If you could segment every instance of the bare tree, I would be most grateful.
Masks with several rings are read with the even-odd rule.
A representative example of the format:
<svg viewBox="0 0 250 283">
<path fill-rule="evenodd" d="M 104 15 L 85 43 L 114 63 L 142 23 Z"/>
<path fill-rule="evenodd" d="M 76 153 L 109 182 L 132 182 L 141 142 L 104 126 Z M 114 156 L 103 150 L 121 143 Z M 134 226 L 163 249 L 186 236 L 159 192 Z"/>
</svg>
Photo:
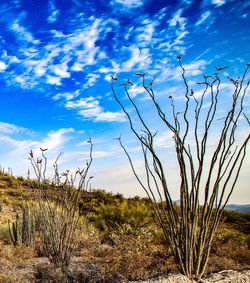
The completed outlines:
<svg viewBox="0 0 250 283">
<path fill-rule="evenodd" d="M 156 110 L 154 120 L 159 119 L 166 131 L 172 133 L 176 159 L 178 166 L 178 175 L 180 179 L 179 193 L 180 199 L 180 214 L 176 210 L 171 196 L 165 163 L 164 155 L 159 153 L 157 146 L 157 133 L 152 130 L 152 125 L 147 120 L 137 101 L 130 94 L 130 88 L 133 83 L 129 80 L 122 84 L 127 100 L 130 105 L 129 111 L 124 100 L 118 95 L 114 85 L 117 78 L 111 77 L 112 81 L 111 85 L 114 97 L 127 117 L 131 130 L 140 143 L 144 161 L 145 180 L 141 177 L 136 169 L 130 154 L 122 142 L 121 138 L 118 139 L 122 148 L 127 156 L 134 175 L 151 200 L 156 215 L 166 238 L 171 245 L 177 263 L 181 272 L 191 278 L 200 279 L 204 273 L 208 260 L 212 241 L 221 218 L 224 209 L 235 187 L 244 160 L 249 139 L 249 120 L 243 112 L 243 104 L 249 84 L 247 80 L 247 73 L 250 65 L 248 64 L 241 78 L 235 80 L 228 77 L 233 90 L 231 98 L 227 105 L 223 104 L 224 116 L 221 118 L 221 108 L 219 104 L 221 100 L 221 85 L 222 81 L 220 73 L 225 68 L 217 67 L 216 73 L 210 76 L 204 76 L 204 81 L 198 84 L 204 89 L 199 97 L 194 91 L 190 89 L 185 74 L 185 69 L 181 62 L 181 56 L 177 56 L 184 86 L 185 93 L 183 96 L 184 102 L 181 110 L 177 111 L 180 106 L 176 104 L 174 95 L 169 95 L 169 105 L 172 112 L 166 114 L 157 99 L 153 89 L 154 79 L 148 84 L 146 74 L 136 73 L 142 80 L 142 85 L 149 99 Z M 243 119 L 247 129 L 245 137 L 239 138 L 240 129 L 239 124 Z M 142 130 L 138 130 L 139 123 Z"/>
<path fill-rule="evenodd" d="M 47 149 L 41 149 L 42 154 L 41 158 L 35 158 L 32 150 L 29 155 L 29 158 L 33 167 L 38 183 L 39 195 L 35 202 L 38 202 L 39 225 L 39 229 L 41 237 L 41 244 L 43 253 L 48 257 L 50 261 L 58 266 L 63 268 L 67 267 L 77 242 L 77 232 L 80 214 L 79 213 L 79 201 L 83 196 L 83 192 L 88 189 L 90 180 L 93 177 L 88 177 L 88 173 L 92 162 L 92 141 L 89 139 L 90 149 L 89 158 L 84 169 L 79 169 L 72 174 L 67 170 L 61 173 L 58 167 L 58 161 L 61 153 L 57 158 L 53 165 L 54 174 L 52 178 L 47 178 L 47 158 L 44 153 Z"/>
</svg>

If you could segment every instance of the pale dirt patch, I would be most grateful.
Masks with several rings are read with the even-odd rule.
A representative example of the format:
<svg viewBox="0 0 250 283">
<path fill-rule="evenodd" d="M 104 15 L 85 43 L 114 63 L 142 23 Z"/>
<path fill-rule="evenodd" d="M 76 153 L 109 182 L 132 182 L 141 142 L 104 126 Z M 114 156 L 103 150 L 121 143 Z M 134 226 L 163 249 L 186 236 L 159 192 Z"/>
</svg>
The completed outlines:
<svg viewBox="0 0 250 283">
<path fill-rule="evenodd" d="M 204 282 L 208 282 L 227 283 L 249 283 L 250 281 L 250 270 L 238 271 L 230 270 L 227 270 L 223 271 L 219 271 L 221 272 L 211 274 Z"/>
<path fill-rule="evenodd" d="M 201 281 L 203 283 L 234 283 L 250 283 L 250 270 L 239 271 L 229 270 L 224 270 L 226 271 L 221 271 L 217 273 L 214 273 L 208 276 Z M 182 275 L 178 274 L 170 274 L 165 277 L 160 277 L 157 279 L 152 279 L 144 281 L 132 281 L 129 283 L 139 283 L 137 282 L 144 283 L 192 283 L 196 282 L 196 281 L 188 279 L 188 278 Z"/>
</svg>

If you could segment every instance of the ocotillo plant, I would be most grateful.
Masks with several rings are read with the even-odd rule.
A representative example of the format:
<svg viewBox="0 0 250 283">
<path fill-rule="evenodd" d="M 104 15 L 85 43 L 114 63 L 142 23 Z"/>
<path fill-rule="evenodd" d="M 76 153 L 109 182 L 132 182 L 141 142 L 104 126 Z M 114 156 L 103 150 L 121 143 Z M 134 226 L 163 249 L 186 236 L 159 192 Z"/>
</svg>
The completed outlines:
<svg viewBox="0 0 250 283">
<path fill-rule="evenodd" d="M 76 235 L 79 221 L 79 202 L 82 197 L 84 191 L 88 189 L 90 181 L 92 177 L 88 177 L 88 173 L 92 162 L 92 150 L 93 146 L 91 140 L 89 140 L 90 150 L 89 161 L 86 162 L 86 167 L 83 169 L 79 169 L 71 175 L 69 170 L 62 172 L 59 171 L 58 164 L 59 155 L 53 165 L 55 175 L 48 179 L 46 175 L 47 169 L 47 159 L 44 152 L 48 149 L 41 149 L 42 154 L 41 158 L 35 158 L 32 150 L 30 153 L 29 157 L 35 173 L 38 182 L 39 198 L 38 196 L 39 214 L 39 228 L 41 239 L 42 251 L 52 263 L 64 269 L 68 266 L 77 241 Z"/>
<path fill-rule="evenodd" d="M 178 96 L 182 109 L 175 101 L 175 94 L 166 94 L 169 99 L 168 105 L 161 106 L 153 89 L 155 81 L 154 79 L 148 84 L 146 74 L 137 73 L 136 75 L 141 78 L 144 91 L 148 97 L 147 102 L 152 104 L 155 110 L 155 118 L 149 120 L 134 97 L 130 93 L 130 88 L 133 84 L 130 79 L 124 83 L 120 84 L 124 89 L 127 100 L 121 99 L 115 86 L 117 78 L 112 77 L 112 89 L 114 97 L 127 117 L 131 131 L 139 141 L 142 151 L 142 158 L 144 162 L 145 178 L 141 178 L 134 164 L 133 159 L 120 138 L 118 138 L 120 144 L 128 158 L 134 175 L 151 200 L 156 215 L 166 238 L 171 245 L 177 263 L 182 273 L 193 278 L 201 278 L 205 271 L 213 239 L 224 209 L 234 189 L 240 173 L 250 137 L 249 132 L 249 119 L 244 112 L 244 102 L 249 84 L 247 77 L 250 65 L 248 64 L 242 76 L 236 79 L 228 78 L 232 93 L 223 100 L 221 96 L 221 89 L 222 83 L 221 72 L 224 68 L 218 67 L 213 75 L 205 76 L 199 85 L 204 87 L 202 91 L 197 93 L 189 87 L 184 67 L 181 62 L 181 56 L 178 56 L 180 70 L 184 85 L 184 95 Z M 175 151 L 176 165 L 176 175 L 179 179 L 180 214 L 173 204 L 168 173 L 165 169 L 167 160 L 158 147 L 157 138 L 157 131 L 154 124 L 157 119 L 161 125 L 161 132 L 171 137 L 168 141 L 168 147 L 172 142 L 172 147 Z M 245 131 L 241 131 L 240 125 L 244 127 Z M 162 109 L 169 109 L 168 114 Z M 126 104 L 128 102 L 129 111 Z"/>
</svg>

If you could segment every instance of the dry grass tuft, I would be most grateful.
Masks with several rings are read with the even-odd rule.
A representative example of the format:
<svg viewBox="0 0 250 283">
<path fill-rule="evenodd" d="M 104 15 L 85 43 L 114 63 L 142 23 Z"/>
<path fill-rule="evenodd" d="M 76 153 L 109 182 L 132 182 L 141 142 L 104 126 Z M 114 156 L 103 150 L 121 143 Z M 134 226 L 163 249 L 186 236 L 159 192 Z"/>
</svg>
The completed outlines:
<svg viewBox="0 0 250 283">
<path fill-rule="evenodd" d="M 35 256 L 34 251 L 30 248 L 23 245 L 18 246 L 8 245 L 4 245 L 1 241 L 0 248 L 0 282 L 7 283 L 26 283 L 34 282 L 33 279 L 34 279 L 33 272 L 32 262 Z"/>
<path fill-rule="evenodd" d="M 100 269 L 99 277 L 95 280 L 103 280 L 109 282 L 119 282 L 129 280 L 139 280 L 157 276 L 167 271 L 173 271 L 177 269 L 171 252 L 162 244 L 158 244 L 154 242 L 153 234 L 152 236 L 149 231 L 141 230 L 134 234 L 127 225 L 123 225 L 118 231 L 114 231 L 109 234 L 104 234 L 99 241 L 93 243 L 92 238 L 85 240 L 85 245 L 82 249 L 81 255 L 83 263 L 88 264 L 92 263 Z M 112 279 L 113 281 L 108 281 Z"/>
</svg>

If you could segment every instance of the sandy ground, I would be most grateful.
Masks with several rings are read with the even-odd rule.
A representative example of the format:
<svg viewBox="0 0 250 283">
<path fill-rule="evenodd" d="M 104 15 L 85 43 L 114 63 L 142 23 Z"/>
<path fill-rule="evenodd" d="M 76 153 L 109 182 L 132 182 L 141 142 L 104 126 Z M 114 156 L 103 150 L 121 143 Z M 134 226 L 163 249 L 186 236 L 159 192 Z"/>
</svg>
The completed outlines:
<svg viewBox="0 0 250 283">
<path fill-rule="evenodd" d="M 220 283 L 250 283 L 250 270 L 238 271 L 230 270 L 227 270 L 212 274 L 206 278 L 205 278 L 200 282 L 205 283 L 213 282 Z M 136 283 L 140 282 L 143 283 L 192 283 L 196 281 L 191 280 L 186 277 L 182 275 L 171 274 L 166 277 L 161 277 L 157 279 L 155 279 L 144 281 L 137 281 L 133 283 Z"/>
</svg>

